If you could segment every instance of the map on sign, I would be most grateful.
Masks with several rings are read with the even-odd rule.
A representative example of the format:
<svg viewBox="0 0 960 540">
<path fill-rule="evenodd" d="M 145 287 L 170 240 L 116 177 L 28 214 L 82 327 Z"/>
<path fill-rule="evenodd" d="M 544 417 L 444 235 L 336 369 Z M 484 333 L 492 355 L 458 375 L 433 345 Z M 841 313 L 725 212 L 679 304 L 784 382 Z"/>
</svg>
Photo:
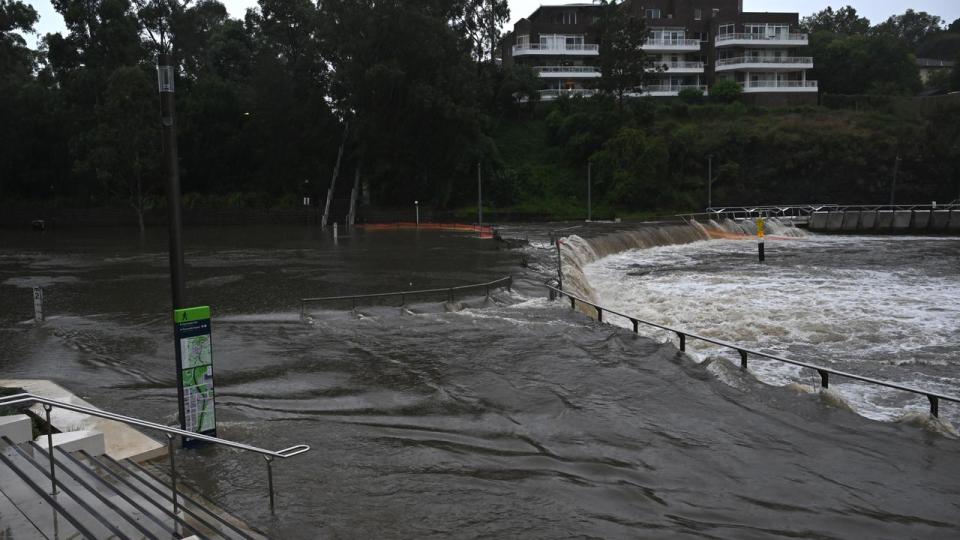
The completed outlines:
<svg viewBox="0 0 960 540">
<path fill-rule="evenodd" d="M 195 432 L 207 432 L 215 428 L 212 358 L 212 349 L 210 335 L 202 335 L 181 339 L 182 381 L 184 396 L 184 408 L 186 429 Z"/>
<path fill-rule="evenodd" d="M 213 371 L 213 358 L 210 317 L 210 311 L 208 307 L 177 310 L 174 315 L 177 344 L 177 357 L 179 381 L 182 399 L 180 406 L 180 413 L 184 429 L 191 432 L 216 435 L 215 395 Z"/>
</svg>

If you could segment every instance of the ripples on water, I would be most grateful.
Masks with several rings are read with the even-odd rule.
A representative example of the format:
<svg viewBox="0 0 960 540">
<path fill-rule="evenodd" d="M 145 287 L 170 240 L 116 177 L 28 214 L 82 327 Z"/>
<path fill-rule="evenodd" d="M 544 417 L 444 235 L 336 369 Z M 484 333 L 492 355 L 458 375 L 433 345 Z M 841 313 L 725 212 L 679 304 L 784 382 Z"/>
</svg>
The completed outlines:
<svg viewBox="0 0 960 540">
<path fill-rule="evenodd" d="M 960 532 L 960 447 L 956 441 L 907 425 L 872 422 L 832 405 L 820 395 L 767 386 L 733 369 L 701 365 L 656 342 L 615 327 L 598 325 L 558 303 L 549 303 L 535 284 L 544 276 L 520 270 L 517 255 L 458 235 L 359 237 L 339 244 L 278 229 L 279 245 L 239 232 L 217 231 L 218 241 L 243 245 L 222 248 L 195 236 L 188 255 L 189 295 L 215 305 L 214 340 L 221 436 L 275 449 L 306 441 L 313 452 L 275 465 L 279 517 L 267 516 L 263 459 L 215 448 L 183 454 L 178 464 L 202 490 L 280 538 L 351 537 L 686 537 L 955 538 Z M 57 247 L 61 264 L 34 265 L 39 258 L 11 258 L 17 247 L 0 249 L 0 370 L 16 377 L 52 377 L 105 408 L 173 424 L 176 409 L 165 282 L 155 277 L 163 262 L 158 246 L 142 248 Z M 517 291 L 448 307 L 440 304 L 363 308 L 356 313 L 315 310 L 301 323 L 295 299 L 302 295 L 387 290 L 406 283 L 448 285 L 489 280 L 509 272 L 518 275 Z M 7 281 L 63 273 L 79 280 L 53 284 L 47 293 L 52 319 L 40 327 L 22 322 L 29 316 L 29 290 Z M 531 266 L 549 268 L 550 250 L 530 249 Z"/>
</svg>

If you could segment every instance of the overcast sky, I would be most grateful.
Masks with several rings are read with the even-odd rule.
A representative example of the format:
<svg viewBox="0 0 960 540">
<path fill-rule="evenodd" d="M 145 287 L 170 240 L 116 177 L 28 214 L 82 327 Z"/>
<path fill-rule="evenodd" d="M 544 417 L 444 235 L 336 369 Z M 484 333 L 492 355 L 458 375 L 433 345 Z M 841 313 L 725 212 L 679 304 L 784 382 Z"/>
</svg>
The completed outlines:
<svg viewBox="0 0 960 540">
<path fill-rule="evenodd" d="M 949 23 L 960 18 L 960 0 L 842 0 L 838 2 L 830 0 L 744 0 L 744 9 L 748 11 L 799 12 L 803 17 L 831 5 L 836 8 L 846 5 L 851 5 L 874 23 L 880 22 L 893 14 L 900 14 L 911 8 L 920 11 L 926 11 L 939 16 Z M 52 7 L 49 0 L 26 0 L 40 13 L 40 20 L 36 28 L 39 35 L 63 30 L 63 20 Z M 540 5 L 554 5 L 568 3 L 561 0 L 546 1 L 538 0 L 509 0 L 512 18 L 509 29 L 516 20 L 528 15 Z M 256 5 L 256 0 L 221 0 L 226 6 L 233 17 L 241 18 L 248 7 Z"/>
</svg>

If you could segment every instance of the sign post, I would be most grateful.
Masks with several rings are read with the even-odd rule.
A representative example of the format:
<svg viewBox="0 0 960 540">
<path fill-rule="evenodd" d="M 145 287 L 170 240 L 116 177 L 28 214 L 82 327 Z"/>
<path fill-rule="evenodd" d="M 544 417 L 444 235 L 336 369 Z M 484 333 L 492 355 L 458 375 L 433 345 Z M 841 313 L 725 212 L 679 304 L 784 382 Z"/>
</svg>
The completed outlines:
<svg viewBox="0 0 960 540">
<path fill-rule="evenodd" d="M 43 289 L 40 287 L 33 287 L 33 296 L 35 312 L 35 321 L 39 323 L 44 321 L 43 306 Z"/>
<path fill-rule="evenodd" d="M 758 248 L 759 254 L 759 262 L 765 262 L 765 220 L 761 216 L 757 221 Z"/>
<path fill-rule="evenodd" d="M 216 424 L 211 325 L 209 306 L 174 310 L 179 408 L 181 429 L 205 435 L 216 436 Z M 186 437 L 183 442 L 185 447 L 197 443 Z"/>
</svg>

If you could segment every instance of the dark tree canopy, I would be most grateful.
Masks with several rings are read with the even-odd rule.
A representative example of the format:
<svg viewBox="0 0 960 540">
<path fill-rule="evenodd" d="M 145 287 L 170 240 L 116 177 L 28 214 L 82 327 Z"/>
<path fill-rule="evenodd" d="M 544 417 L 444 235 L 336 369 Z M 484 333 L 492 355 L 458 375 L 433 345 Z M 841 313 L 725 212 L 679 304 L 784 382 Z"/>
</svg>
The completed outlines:
<svg viewBox="0 0 960 540">
<path fill-rule="evenodd" d="M 648 37 L 648 33 L 644 19 L 633 14 L 622 5 L 611 1 L 603 0 L 600 27 L 601 42 L 600 47 L 601 87 L 607 91 L 615 94 L 622 109 L 625 94 L 637 91 L 642 86 L 646 76 L 647 62 L 642 46 Z"/>
<path fill-rule="evenodd" d="M 870 21 L 864 17 L 859 16 L 855 8 L 848 6 L 835 10 L 830 7 L 802 19 L 801 26 L 807 33 L 824 32 L 841 35 L 849 35 L 866 34 L 870 29 Z"/>
</svg>

